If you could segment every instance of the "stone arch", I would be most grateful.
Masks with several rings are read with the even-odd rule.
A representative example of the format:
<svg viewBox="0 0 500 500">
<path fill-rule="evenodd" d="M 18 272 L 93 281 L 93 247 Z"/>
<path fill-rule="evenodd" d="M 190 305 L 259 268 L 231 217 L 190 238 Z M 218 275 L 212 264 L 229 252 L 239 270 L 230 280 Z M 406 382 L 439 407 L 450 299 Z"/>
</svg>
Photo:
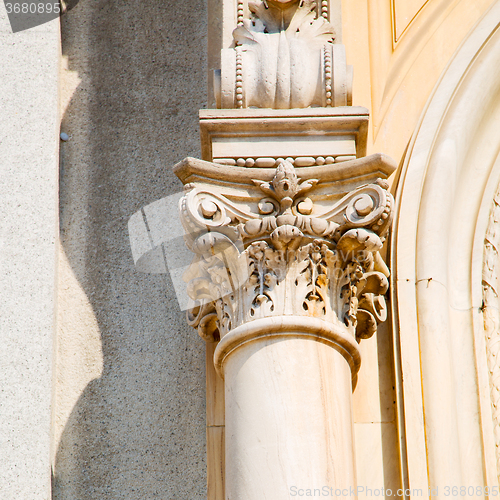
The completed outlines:
<svg viewBox="0 0 500 500">
<path fill-rule="evenodd" d="M 484 243 L 491 205 L 500 177 L 500 2 L 497 1 L 469 34 L 450 62 L 429 100 L 408 149 L 397 190 L 397 213 L 392 243 L 393 297 L 395 303 L 394 324 L 398 380 L 398 396 L 404 477 L 409 488 L 443 488 L 447 486 L 498 486 L 483 315 L 482 267 Z"/>
</svg>

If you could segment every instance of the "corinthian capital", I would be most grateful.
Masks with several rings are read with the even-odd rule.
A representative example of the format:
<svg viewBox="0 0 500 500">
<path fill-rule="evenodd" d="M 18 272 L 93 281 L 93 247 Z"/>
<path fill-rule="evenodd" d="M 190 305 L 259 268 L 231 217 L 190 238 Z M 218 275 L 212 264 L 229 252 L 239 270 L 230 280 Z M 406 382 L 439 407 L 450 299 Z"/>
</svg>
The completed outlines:
<svg viewBox="0 0 500 500">
<path fill-rule="evenodd" d="M 296 168 L 286 160 L 278 160 L 276 169 L 260 169 L 229 167 L 187 158 L 176 167 L 176 173 L 185 183 L 186 193 L 180 201 L 181 219 L 186 232 L 185 242 L 196 258 L 184 278 L 189 281 L 188 290 L 195 307 L 188 313 L 189 322 L 206 338 L 211 335 L 221 339 L 234 329 L 256 320 L 278 316 L 314 317 L 343 329 L 354 339 L 369 338 L 375 331 L 378 323 L 386 319 L 385 293 L 388 287 L 388 271 L 379 253 L 391 222 L 393 201 L 385 179 L 394 169 L 393 162 L 383 155 L 374 155 L 358 160 L 319 167 Z"/>
</svg>

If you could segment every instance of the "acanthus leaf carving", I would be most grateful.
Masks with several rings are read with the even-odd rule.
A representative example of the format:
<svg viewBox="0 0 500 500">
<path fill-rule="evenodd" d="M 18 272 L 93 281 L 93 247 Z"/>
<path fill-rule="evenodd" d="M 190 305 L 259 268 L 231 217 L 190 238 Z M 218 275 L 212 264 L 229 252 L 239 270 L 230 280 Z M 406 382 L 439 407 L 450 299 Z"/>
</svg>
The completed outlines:
<svg viewBox="0 0 500 500">
<path fill-rule="evenodd" d="M 284 160 L 278 164 L 274 178 L 271 182 L 265 182 L 258 180 L 252 180 L 264 193 L 268 194 L 280 204 L 280 214 L 290 211 L 293 201 L 296 197 L 310 190 L 318 183 L 318 179 L 310 179 L 300 182 L 299 181 L 293 166 L 289 161 Z"/>
<path fill-rule="evenodd" d="M 185 279 L 195 284 L 188 289 L 192 299 L 199 302 L 210 300 L 213 306 L 209 313 L 217 312 L 217 328 L 221 338 L 237 326 L 256 319 L 282 315 L 314 316 L 343 325 L 359 340 L 370 336 L 375 332 L 377 324 L 386 319 L 385 294 L 388 288 L 387 269 L 378 255 L 391 220 L 392 199 L 382 183 L 369 184 L 358 188 L 338 200 L 330 210 L 314 204 L 315 189 L 322 189 L 317 179 L 301 181 L 292 165 L 285 161 L 279 165 L 271 182 L 255 180 L 254 185 L 268 197 L 260 198 L 255 190 L 249 189 L 247 197 L 211 193 L 203 186 L 192 188 L 180 203 L 184 226 L 196 232 L 185 237 L 196 255 L 192 268 L 186 274 Z M 316 215 L 302 215 L 297 208 L 305 193 L 309 194 L 309 212 Z M 262 215 L 260 208 L 264 203 L 273 205 L 272 211 Z M 205 234 L 202 228 L 205 220 Z"/>
</svg>

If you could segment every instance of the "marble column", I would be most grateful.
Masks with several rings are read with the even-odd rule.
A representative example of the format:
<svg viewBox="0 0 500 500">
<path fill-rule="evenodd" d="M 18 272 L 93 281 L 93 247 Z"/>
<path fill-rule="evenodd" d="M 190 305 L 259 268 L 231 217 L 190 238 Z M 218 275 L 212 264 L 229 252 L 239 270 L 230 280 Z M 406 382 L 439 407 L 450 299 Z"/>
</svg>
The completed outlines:
<svg viewBox="0 0 500 500">
<path fill-rule="evenodd" d="M 206 338 L 214 337 L 220 339 L 214 353 L 215 370 L 225 381 L 225 494 L 227 499 L 272 500 L 286 499 L 302 490 L 324 489 L 334 498 L 356 490 L 351 408 L 351 393 L 360 364 L 359 341 L 372 335 L 379 321 L 385 320 L 386 312 L 383 295 L 387 290 L 387 269 L 378 254 L 391 220 L 392 200 L 385 181 L 376 175 L 382 170 L 392 171 L 392 162 L 378 154 L 371 157 L 344 163 L 344 170 L 337 165 L 318 168 L 295 168 L 286 160 L 279 161 L 276 169 L 254 169 L 231 167 L 189 159 L 176 166 L 177 175 L 186 182 L 186 193 L 179 203 L 187 245 L 196 255 L 186 277 L 194 307 L 189 316 L 191 324 Z M 352 184 L 362 171 L 368 173 L 368 183 L 352 189 Z M 222 178 L 224 183 L 213 182 Z"/>
<path fill-rule="evenodd" d="M 365 157 L 368 126 L 368 110 L 352 106 L 352 69 L 347 64 L 339 30 L 339 19 L 333 14 L 331 1 L 268 0 L 264 1 L 223 0 L 220 53 L 209 61 L 214 67 L 213 95 L 217 108 L 199 112 L 203 161 L 188 157 L 173 168 L 186 189 L 179 201 L 179 211 L 184 230 L 184 241 L 195 257 L 183 276 L 190 302 L 187 320 L 207 342 L 207 353 L 213 353 L 213 364 L 207 359 L 208 500 L 284 500 L 308 492 L 336 497 L 354 496 L 356 488 L 351 399 L 360 363 L 359 342 L 375 333 L 378 323 L 386 319 L 385 295 L 390 274 L 379 253 L 391 223 L 393 202 L 386 179 L 397 166 L 384 154 Z M 129 225 L 135 264 L 155 264 L 164 273 L 163 256 L 168 262 L 170 251 L 159 248 L 174 235 L 158 221 L 172 219 L 173 214 L 152 215 L 162 203 L 133 216 Z"/>
<path fill-rule="evenodd" d="M 257 320 L 234 329 L 220 343 L 214 360 L 224 374 L 226 409 L 226 484 L 227 498 L 242 499 L 285 499 L 300 489 L 330 487 L 352 490 L 356 490 L 351 411 L 351 374 L 358 368 L 360 359 L 356 343 L 349 334 L 348 330 L 339 325 L 337 329 L 323 320 L 288 316 Z"/>
</svg>

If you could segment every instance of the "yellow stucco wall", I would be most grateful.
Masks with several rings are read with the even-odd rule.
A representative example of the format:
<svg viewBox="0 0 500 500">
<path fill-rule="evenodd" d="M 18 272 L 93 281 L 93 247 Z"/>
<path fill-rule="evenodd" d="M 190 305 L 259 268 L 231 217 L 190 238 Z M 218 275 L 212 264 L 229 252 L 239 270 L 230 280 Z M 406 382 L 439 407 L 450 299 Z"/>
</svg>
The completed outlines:
<svg viewBox="0 0 500 500">
<path fill-rule="evenodd" d="M 493 2 L 488 0 L 357 0 L 342 2 L 342 19 L 343 41 L 346 47 L 348 63 L 354 66 L 354 87 L 353 104 L 368 107 L 372 116 L 367 153 L 384 152 L 399 161 L 402 157 L 427 100 L 451 58 L 468 33 L 486 12 Z"/>
</svg>

